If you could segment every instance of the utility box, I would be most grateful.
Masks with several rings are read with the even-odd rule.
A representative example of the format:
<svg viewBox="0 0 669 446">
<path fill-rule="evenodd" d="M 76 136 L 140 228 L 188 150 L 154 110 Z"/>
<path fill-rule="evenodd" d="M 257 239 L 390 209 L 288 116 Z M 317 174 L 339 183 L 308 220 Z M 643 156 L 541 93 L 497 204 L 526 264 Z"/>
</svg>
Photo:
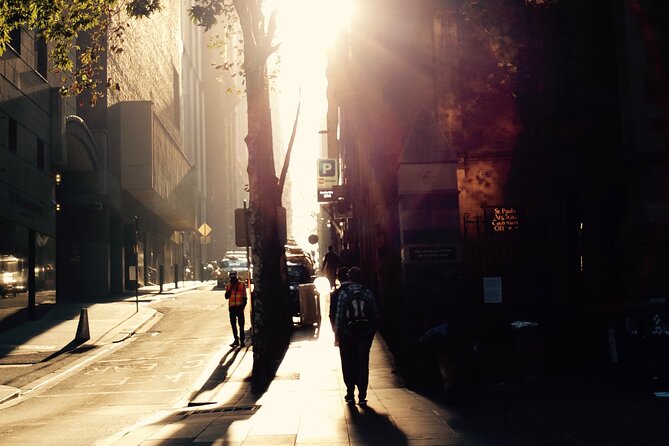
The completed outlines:
<svg viewBox="0 0 669 446">
<path fill-rule="evenodd" d="M 298 285 L 300 313 L 300 325 L 315 325 L 320 326 L 321 322 L 320 300 L 320 296 L 313 283 L 303 284 Z"/>
</svg>

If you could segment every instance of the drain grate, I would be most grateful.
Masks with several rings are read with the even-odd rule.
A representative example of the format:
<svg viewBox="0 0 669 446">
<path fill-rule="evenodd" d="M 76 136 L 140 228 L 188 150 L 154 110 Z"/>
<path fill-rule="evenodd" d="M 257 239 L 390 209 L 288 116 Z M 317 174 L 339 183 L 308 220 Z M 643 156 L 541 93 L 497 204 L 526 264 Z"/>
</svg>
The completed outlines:
<svg viewBox="0 0 669 446">
<path fill-rule="evenodd" d="M 185 416 L 189 416 L 195 414 L 213 414 L 218 413 L 241 412 L 253 412 L 257 411 L 260 407 L 260 405 L 240 405 L 238 406 L 229 406 L 219 407 L 208 409 L 194 409 L 178 412 L 178 415 Z"/>
</svg>

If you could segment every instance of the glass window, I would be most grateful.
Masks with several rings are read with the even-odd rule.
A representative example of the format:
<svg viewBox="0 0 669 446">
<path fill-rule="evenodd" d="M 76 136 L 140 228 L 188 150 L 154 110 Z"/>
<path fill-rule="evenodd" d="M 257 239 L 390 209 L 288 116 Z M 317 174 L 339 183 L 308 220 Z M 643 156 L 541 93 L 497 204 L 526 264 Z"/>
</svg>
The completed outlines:
<svg viewBox="0 0 669 446">
<path fill-rule="evenodd" d="M 13 29 L 10 33 L 10 36 L 9 45 L 16 53 L 20 55 L 21 53 L 21 27 Z"/>
<path fill-rule="evenodd" d="M 4 219 L 0 218 L 0 231 L 3 235 L 0 239 L 0 295 L 3 297 L 23 297 L 27 298 L 28 272 L 28 236 L 29 232 L 27 228 Z"/>
<path fill-rule="evenodd" d="M 47 75 L 47 47 L 46 40 L 41 36 L 37 36 L 35 39 L 35 67 L 36 71 L 46 79 Z"/>
<path fill-rule="evenodd" d="M 36 299 L 38 303 L 50 300 L 55 300 L 56 280 L 56 240 L 52 237 L 38 233 L 35 233 L 35 269 Z"/>
</svg>

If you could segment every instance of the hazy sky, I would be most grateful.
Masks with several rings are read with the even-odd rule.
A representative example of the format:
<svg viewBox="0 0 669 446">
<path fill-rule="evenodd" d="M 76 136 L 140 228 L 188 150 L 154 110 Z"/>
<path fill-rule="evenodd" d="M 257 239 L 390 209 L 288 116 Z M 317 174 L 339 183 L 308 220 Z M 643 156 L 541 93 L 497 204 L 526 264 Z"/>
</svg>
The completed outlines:
<svg viewBox="0 0 669 446">
<path fill-rule="evenodd" d="M 294 236 L 299 245 L 308 246 L 307 237 L 317 232 L 314 214 L 319 210 L 316 195 L 316 159 L 324 156 L 323 137 L 317 132 L 326 128 L 325 119 L 327 110 L 325 69 L 326 65 L 325 51 L 350 18 L 352 0 L 273 0 L 268 3 L 279 5 L 278 26 L 278 41 L 282 43 L 279 53 L 281 60 L 278 76 L 276 80 L 280 121 L 278 126 L 282 134 L 281 140 L 286 147 L 291 133 L 298 102 L 301 98 L 300 118 L 291 160 L 289 174 L 293 186 L 291 199 L 294 215 L 293 220 L 294 226 L 289 229 L 289 236 Z"/>
</svg>

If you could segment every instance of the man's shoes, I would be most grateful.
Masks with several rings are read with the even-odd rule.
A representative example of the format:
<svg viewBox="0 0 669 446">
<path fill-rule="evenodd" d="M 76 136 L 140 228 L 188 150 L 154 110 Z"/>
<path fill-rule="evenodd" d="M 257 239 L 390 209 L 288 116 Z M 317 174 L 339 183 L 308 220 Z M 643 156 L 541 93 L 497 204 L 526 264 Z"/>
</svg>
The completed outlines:
<svg viewBox="0 0 669 446">
<path fill-rule="evenodd" d="M 235 347 L 239 346 L 239 342 L 240 341 L 236 340 L 234 342 L 230 344 L 231 347 Z"/>
<path fill-rule="evenodd" d="M 361 406 L 367 406 L 367 400 L 365 399 L 359 399 L 358 405 L 359 404 Z"/>
<path fill-rule="evenodd" d="M 244 341 L 240 341 L 240 347 L 244 347 L 245 345 Z"/>
<path fill-rule="evenodd" d="M 345 402 L 348 404 L 353 404 L 355 401 L 354 396 L 351 394 L 346 394 L 344 398 Z"/>
</svg>

